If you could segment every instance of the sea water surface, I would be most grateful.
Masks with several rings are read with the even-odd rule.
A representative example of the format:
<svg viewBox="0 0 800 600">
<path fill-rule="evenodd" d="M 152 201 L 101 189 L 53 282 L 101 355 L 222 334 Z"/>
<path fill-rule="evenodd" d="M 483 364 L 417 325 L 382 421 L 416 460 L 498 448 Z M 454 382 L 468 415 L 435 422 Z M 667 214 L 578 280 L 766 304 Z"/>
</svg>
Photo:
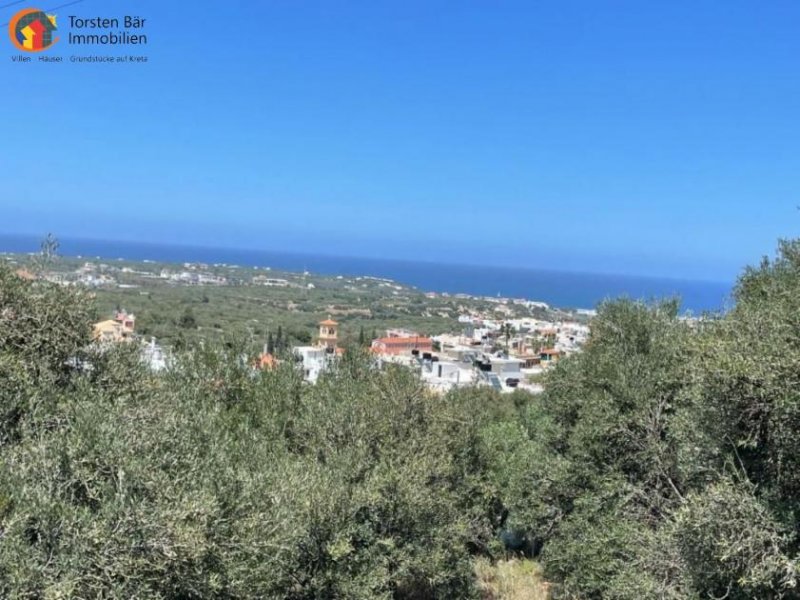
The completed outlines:
<svg viewBox="0 0 800 600">
<path fill-rule="evenodd" d="M 707 311 L 721 311 L 730 305 L 731 283 L 546 270 L 334 256 L 268 251 L 64 238 L 60 242 L 60 254 L 67 256 L 99 257 L 110 260 L 117 258 L 181 263 L 185 262 L 222 263 L 230 265 L 269 267 L 289 271 L 304 271 L 326 275 L 371 276 L 387 278 L 428 291 L 522 298 L 546 302 L 552 306 L 566 308 L 595 308 L 602 300 L 623 296 L 646 300 L 678 296 L 682 302 L 682 310 L 697 314 Z M 32 236 L 0 235 L 0 252 L 37 252 L 40 240 Z"/>
</svg>

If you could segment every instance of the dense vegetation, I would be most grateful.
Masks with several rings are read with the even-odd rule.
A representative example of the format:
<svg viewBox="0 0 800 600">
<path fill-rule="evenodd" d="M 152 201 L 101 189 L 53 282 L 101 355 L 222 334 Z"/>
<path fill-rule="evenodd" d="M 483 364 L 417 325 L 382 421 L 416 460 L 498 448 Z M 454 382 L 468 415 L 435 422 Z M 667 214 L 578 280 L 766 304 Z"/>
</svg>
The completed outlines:
<svg viewBox="0 0 800 600">
<path fill-rule="evenodd" d="M 132 347 L 123 345 L 100 352 L 87 346 L 92 305 L 79 289 L 25 281 L 6 271 L 0 272 L 0 419 L 0 598 L 424 598 L 469 597 L 476 594 L 471 559 L 476 550 L 492 545 L 493 500 L 484 489 L 478 451 L 480 428 L 486 418 L 480 395 L 470 393 L 444 401 L 432 399 L 412 373 L 398 368 L 377 375 L 356 349 L 348 353 L 338 369 L 315 386 L 307 386 L 288 362 L 274 371 L 255 372 L 236 344 L 187 352 L 167 375 L 156 377 L 144 369 Z"/>
<path fill-rule="evenodd" d="M 800 242 L 782 243 L 777 258 L 745 271 L 736 287 L 734 308 L 724 316 L 691 323 L 679 318 L 675 301 L 649 305 L 623 300 L 602 305 L 585 352 L 561 362 L 548 378 L 546 393 L 534 398 L 521 393 L 502 398 L 480 388 L 439 397 L 430 396 L 411 373 L 398 368 L 378 373 L 355 348 L 316 386 L 305 385 L 288 362 L 273 371 L 254 371 L 237 343 L 190 347 L 166 376 L 149 374 L 129 346 L 99 352 L 87 344 L 93 304 L 77 289 L 25 281 L 0 269 L 0 598 L 479 598 L 474 564 L 487 565 L 506 549 L 537 556 L 557 598 L 797 598 L 800 552 Z"/>
<path fill-rule="evenodd" d="M 625 300 L 604 305 L 593 323 L 591 340 L 585 352 L 562 363 L 549 377 L 546 394 L 528 407 L 520 421 L 494 424 L 484 433 L 489 453 L 487 460 L 510 514 L 510 526 L 542 550 L 540 558 L 548 577 L 560 582 L 560 596 L 583 598 L 800 598 L 800 386 L 800 241 L 782 243 L 776 260 L 745 270 L 735 290 L 735 307 L 724 317 L 691 324 L 678 318 L 674 301 L 647 306 Z"/>
</svg>

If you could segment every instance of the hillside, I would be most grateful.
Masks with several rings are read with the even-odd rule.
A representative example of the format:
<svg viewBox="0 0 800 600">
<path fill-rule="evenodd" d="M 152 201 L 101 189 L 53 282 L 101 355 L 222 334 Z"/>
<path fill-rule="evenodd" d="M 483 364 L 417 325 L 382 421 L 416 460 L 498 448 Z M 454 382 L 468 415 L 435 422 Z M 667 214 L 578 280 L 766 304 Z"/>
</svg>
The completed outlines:
<svg viewBox="0 0 800 600">
<path fill-rule="evenodd" d="M 367 355 L 354 346 L 314 385 L 306 384 L 289 360 L 271 369 L 253 369 L 245 342 L 185 344 L 171 369 L 159 374 L 149 371 L 129 345 L 99 347 L 90 343 L 90 327 L 98 307 L 84 289 L 22 278 L 0 265 L 0 598 L 289 598 L 417 599 L 486 597 L 516 579 L 548 580 L 554 598 L 797 598 L 800 550 L 800 241 L 782 242 L 776 257 L 742 272 L 730 313 L 696 322 L 679 318 L 675 301 L 646 304 L 621 299 L 600 306 L 585 350 L 562 361 L 546 376 L 544 393 L 499 395 L 486 388 L 465 388 L 434 397 L 411 371 L 390 365 L 378 372 Z M 514 555 L 536 558 L 543 572 L 511 560 Z"/>
</svg>

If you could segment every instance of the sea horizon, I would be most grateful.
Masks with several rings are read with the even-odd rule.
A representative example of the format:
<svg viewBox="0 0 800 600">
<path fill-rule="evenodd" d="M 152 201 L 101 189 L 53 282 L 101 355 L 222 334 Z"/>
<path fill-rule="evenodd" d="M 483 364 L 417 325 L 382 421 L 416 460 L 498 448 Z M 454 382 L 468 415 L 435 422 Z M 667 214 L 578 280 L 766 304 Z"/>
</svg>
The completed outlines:
<svg viewBox="0 0 800 600">
<path fill-rule="evenodd" d="M 377 258 L 257 249 L 231 248 L 183 244 L 111 240 L 74 237 L 59 238 L 59 254 L 65 257 L 174 263 L 192 262 L 247 267 L 263 267 L 290 272 L 308 272 L 328 276 L 368 276 L 385 278 L 429 292 L 491 297 L 518 298 L 544 302 L 554 308 L 594 309 L 601 301 L 621 297 L 643 300 L 680 297 L 682 311 L 697 314 L 704 312 L 724 311 L 730 302 L 733 282 L 577 271 L 538 268 L 480 265 L 391 258 Z M 0 252 L 20 254 L 38 252 L 42 237 L 33 235 L 0 233 Z"/>
</svg>

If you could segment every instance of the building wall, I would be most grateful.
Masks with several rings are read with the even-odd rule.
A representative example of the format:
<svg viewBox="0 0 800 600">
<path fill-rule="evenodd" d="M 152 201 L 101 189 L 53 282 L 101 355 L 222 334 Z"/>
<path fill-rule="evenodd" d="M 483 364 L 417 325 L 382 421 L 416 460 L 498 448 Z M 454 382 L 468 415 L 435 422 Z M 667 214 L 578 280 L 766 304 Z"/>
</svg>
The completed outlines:
<svg viewBox="0 0 800 600">
<path fill-rule="evenodd" d="M 401 337 L 391 337 L 389 338 L 383 338 L 373 341 L 372 346 L 373 350 L 382 354 L 397 355 L 409 352 L 416 349 L 422 352 L 431 352 L 434 344 L 430 338 L 416 337 L 403 338 Z"/>
</svg>

